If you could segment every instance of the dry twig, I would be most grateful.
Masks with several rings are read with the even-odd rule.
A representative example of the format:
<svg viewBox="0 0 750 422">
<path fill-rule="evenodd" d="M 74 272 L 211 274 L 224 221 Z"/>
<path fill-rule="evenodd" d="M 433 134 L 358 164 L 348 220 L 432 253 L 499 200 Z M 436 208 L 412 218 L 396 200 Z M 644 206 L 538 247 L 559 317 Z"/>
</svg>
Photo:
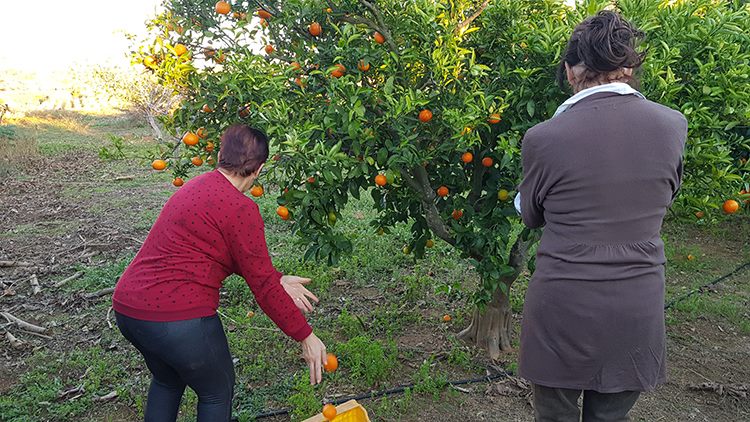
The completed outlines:
<svg viewBox="0 0 750 422">
<path fill-rule="evenodd" d="M 27 331 L 41 334 L 47 332 L 47 328 L 38 326 L 27 322 L 20 319 L 7 312 L 0 312 L 0 315 L 4 317 L 8 322 L 16 324 L 20 328 Z"/>
</svg>

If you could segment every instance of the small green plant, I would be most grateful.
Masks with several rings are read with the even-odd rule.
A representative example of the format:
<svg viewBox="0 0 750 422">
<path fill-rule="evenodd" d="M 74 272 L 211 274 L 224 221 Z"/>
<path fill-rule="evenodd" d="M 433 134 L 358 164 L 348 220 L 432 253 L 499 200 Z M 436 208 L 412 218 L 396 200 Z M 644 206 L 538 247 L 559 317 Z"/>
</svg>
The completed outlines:
<svg viewBox="0 0 750 422">
<path fill-rule="evenodd" d="M 394 342 L 388 341 L 384 344 L 379 341 L 371 339 L 364 335 L 360 335 L 351 339 L 347 342 L 336 347 L 338 354 L 343 366 L 349 369 L 349 377 L 354 381 L 367 386 L 371 386 L 386 379 L 391 369 L 396 365 L 397 350 Z"/>
<path fill-rule="evenodd" d="M 120 160 L 128 158 L 124 151 L 124 138 L 120 136 L 110 134 L 109 139 L 112 145 L 111 147 L 102 146 L 99 152 L 99 158 L 103 160 L 113 161 Z"/>
<path fill-rule="evenodd" d="M 414 387 L 413 390 L 415 393 L 432 394 L 435 399 L 439 399 L 440 392 L 444 390 L 448 383 L 445 374 L 439 374 L 437 375 L 433 373 L 432 368 L 434 362 L 432 356 L 430 358 L 424 361 L 417 372 L 415 374 L 413 378 Z"/>
<path fill-rule="evenodd" d="M 295 377 L 294 393 L 287 399 L 287 403 L 293 408 L 291 416 L 293 422 L 303 420 L 317 413 L 319 413 L 322 407 L 322 397 L 317 393 L 315 388 L 310 383 L 307 374 L 302 374 Z"/>
<path fill-rule="evenodd" d="M 337 325 L 346 336 L 350 338 L 354 337 L 363 333 L 364 329 L 363 323 L 360 318 L 355 315 L 351 314 L 346 308 L 343 308 L 337 319 Z"/>
<path fill-rule="evenodd" d="M 3 125 L 5 126 L 0 126 L 0 139 L 15 139 L 16 137 L 16 130 L 14 125 Z"/>
</svg>

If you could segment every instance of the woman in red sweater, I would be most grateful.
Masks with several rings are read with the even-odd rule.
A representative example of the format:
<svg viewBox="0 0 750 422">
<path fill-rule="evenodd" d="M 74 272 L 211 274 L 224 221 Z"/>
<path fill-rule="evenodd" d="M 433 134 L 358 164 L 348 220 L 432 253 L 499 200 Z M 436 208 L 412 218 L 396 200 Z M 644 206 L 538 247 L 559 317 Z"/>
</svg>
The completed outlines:
<svg viewBox="0 0 750 422">
<path fill-rule="evenodd" d="M 301 312 L 313 310 L 310 300 L 317 302 L 317 298 L 304 287 L 310 280 L 281 274 L 273 267 L 266 245 L 263 222 L 257 204 L 244 194 L 253 184 L 268 157 L 268 140 L 262 132 L 243 125 L 236 125 L 227 129 L 222 138 L 218 169 L 199 176 L 187 183 L 167 201 L 142 247 L 117 284 L 113 297 L 113 306 L 120 331 L 142 354 L 152 375 L 145 415 L 145 421 L 175 421 L 184 388 L 189 385 L 198 395 L 198 421 L 229 421 L 235 378 L 232 360 L 221 322 L 216 313 L 219 303 L 219 290 L 225 278 L 232 274 L 239 274 L 245 279 L 261 308 L 284 333 L 301 343 L 304 358 L 309 366 L 311 383 L 320 383 L 326 355 L 325 345 L 315 336 Z"/>
</svg>

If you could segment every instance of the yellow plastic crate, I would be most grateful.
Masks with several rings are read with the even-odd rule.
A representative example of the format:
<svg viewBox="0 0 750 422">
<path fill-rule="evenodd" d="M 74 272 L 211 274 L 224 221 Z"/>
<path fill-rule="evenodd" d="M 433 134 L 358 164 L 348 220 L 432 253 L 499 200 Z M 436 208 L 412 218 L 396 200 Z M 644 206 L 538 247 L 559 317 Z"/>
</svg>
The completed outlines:
<svg viewBox="0 0 750 422">
<path fill-rule="evenodd" d="M 337 416 L 330 422 L 370 422 L 370 420 L 366 409 L 353 399 L 340 405 L 336 406 L 337 412 Z M 302 422 L 325 422 L 328 420 L 323 417 L 322 412 Z"/>
</svg>

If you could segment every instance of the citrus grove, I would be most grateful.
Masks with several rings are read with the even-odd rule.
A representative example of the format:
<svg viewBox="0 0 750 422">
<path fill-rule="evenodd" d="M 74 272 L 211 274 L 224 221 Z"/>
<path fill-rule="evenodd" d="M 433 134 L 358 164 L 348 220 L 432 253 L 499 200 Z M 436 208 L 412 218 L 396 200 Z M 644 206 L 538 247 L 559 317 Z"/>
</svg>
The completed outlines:
<svg viewBox="0 0 750 422">
<path fill-rule="evenodd" d="M 277 217 L 289 223 L 307 246 L 305 257 L 336 265 L 342 255 L 352 252 L 352 243 L 335 225 L 350 197 L 369 196 L 378 216 L 369 225 L 381 235 L 397 224 L 409 224 L 411 239 L 393 249 L 420 258 L 440 240 L 472 261 L 479 277 L 472 322 L 459 336 L 486 349 L 494 359 L 511 347 L 511 310 L 507 293 L 525 266 L 529 248 L 539 233 L 522 229 L 512 201 L 521 174 L 520 145 L 524 131 L 549 117 L 567 95 L 554 85 L 556 62 L 572 27 L 586 16 L 611 5 L 597 0 L 571 9 L 555 1 L 514 1 L 354 0 L 220 1 L 166 0 L 164 13 L 149 23 L 153 37 L 134 52 L 135 62 L 186 99 L 164 123 L 179 137 L 152 162 L 154 170 L 174 172 L 176 186 L 183 184 L 194 168 L 216 165 L 220 133 L 231 123 L 242 122 L 267 132 L 274 151 L 264 178 L 266 185 L 253 187 L 252 196 L 273 195 L 278 201 Z M 750 8 L 729 2 L 649 2 L 626 0 L 616 2 L 622 12 L 649 33 L 649 58 L 643 72 L 643 92 L 652 99 L 682 110 L 691 122 L 683 193 L 677 201 L 678 214 L 701 220 L 741 212 L 748 197 L 748 167 L 750 108 Z"/>
</svg>

